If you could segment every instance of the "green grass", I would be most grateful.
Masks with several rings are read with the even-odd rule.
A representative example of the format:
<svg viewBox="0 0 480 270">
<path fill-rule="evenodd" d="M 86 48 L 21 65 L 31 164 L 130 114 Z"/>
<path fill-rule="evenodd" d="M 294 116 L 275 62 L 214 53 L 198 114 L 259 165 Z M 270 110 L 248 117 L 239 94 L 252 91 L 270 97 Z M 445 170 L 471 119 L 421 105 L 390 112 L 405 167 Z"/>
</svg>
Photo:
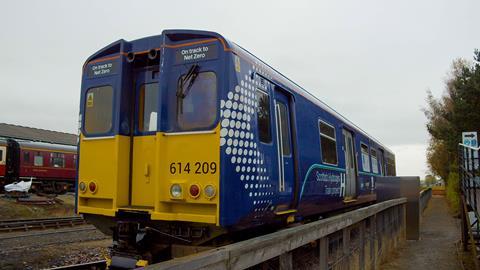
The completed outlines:
<svg viewBox="0 0 480 270">
<path fill-rule="evenodd" d="M 455 215 L 459 214 L 460 212 L 460 208 L 459 187 L 459 177 L 458 173 L 454 172 L 451 172 L 448 177 L 447 181 L 446 182 L 448 183 L 446 187 L 446 196 L 450 206 Z"/>
</svg>

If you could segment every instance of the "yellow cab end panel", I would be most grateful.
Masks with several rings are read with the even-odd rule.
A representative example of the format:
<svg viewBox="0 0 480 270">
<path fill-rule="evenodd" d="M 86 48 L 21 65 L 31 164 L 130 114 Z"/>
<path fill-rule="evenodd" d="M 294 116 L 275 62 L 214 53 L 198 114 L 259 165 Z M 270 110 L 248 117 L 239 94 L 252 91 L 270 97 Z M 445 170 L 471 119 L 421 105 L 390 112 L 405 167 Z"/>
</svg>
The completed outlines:
<svg viewBox="0 0 480 270">
<path fill-rule="evenodd" d="M 179 220 L 197 222 L 218 223 L 219 205 L 219 187 L 220 169 L 219 134 L 220 126 L 209 132 L 190 132 L 169 134 L 167 133 L 157 133 L 157 160 L 159 160 L 159 179 L 157 193 L 157 204 L 155 208 L 158 213 L 154 213 L 153 217 L 172 219 Z M 182 193 L 181 198 L 175 198 L 170 194 L 170 190 L 173 184 L 181 185 Z M 213 186 L 216 190 L 216 195 L 209 199 L 205 194 L 204 190 L 207 185 Z M 189 190 L 192 185 L 196 185 L 199 189 L 199 196 L 191 196 Z"/>
<path fill-rule="evenodd" d="M 158 169 L 156 165 L 156 143 L 157 139 L 155 135 L 148 136 L 140 136 L 134 137 L 133 148 L 132 180 L 132 206 L 136 206 L 151 207 L 153 210 L 155 199 L 155 190 L 157 189 L 156 180 L 162 181 L 157 176 Z"/>
<path fill-rule="evenodd" d="M 88 213 L 106 215 L 114 215 L 116 209 L 118 205 L 128 205 L 128 190 L 129 186 L 128 182 L 129 156 L 129 137 L 118 135 L 106 138 L 87 138 L 81 134 L 80 137 L 80 153 L 78 177 L 79 177 L 79 184 L 84 182 L 87 188 L 84 192 L 78 190 L 78 209 L 79 213 Z M 95 183 L 96 189 L 92 192 L 89 187 L 90 183 Z"/>
</svg>

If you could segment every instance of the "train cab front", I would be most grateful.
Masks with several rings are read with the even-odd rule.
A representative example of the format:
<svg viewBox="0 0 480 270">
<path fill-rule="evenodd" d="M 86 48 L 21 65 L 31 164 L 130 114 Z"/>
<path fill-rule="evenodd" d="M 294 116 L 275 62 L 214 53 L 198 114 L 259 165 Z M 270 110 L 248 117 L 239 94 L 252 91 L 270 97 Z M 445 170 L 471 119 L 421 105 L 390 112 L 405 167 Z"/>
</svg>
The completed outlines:
<svg viewBox="0 0 480 270">
<path fill-rule="evenodd" d="M 169 30 L 159 35 L 129 42 L 120 40 L 101 50 L 88 59 L 83 68 L 80 115 L 79 171 L 78 180 L 78 211 L 106 233 L 114 226 L 114 251 L 111 263 L 129 267 L 159 260 L 156 248 L 173 244 L 193 244 L 202 242 L 212 236 L 212 228 L 219 228 L 220 176 L 220 154 L 219 103 L 221 92 L 226 84 L 226 71 L 227 45 L 221 36 L 210 32 Z"/>
</svg>

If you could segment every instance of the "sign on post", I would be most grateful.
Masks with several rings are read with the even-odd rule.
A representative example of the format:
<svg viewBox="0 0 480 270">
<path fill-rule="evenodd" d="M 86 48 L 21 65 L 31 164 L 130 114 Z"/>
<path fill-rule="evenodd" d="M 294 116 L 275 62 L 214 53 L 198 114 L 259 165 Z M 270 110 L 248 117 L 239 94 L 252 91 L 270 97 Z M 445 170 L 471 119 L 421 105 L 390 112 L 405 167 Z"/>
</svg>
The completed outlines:
<svg viewBox="0 0 480 270">
<path fill-rule="evenodd" d="M 462 132 L 462 144 L 467 145 L 465 146 L 476 147 L 474 148 L 478 147 L 478 145 L 477 132 Z"/>
</svg>

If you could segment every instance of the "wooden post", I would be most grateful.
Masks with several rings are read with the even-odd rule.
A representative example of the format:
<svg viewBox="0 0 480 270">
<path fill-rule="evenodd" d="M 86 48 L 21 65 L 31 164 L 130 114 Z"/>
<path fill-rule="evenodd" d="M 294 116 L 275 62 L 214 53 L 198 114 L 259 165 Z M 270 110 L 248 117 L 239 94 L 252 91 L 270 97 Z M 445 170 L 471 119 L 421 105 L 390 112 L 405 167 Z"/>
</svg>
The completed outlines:
<svg viewBox="0 0 480 270">
<path fill-rule="evenodd" d="M 376 249 L 375 244 L 377 235 L 376 234 L 376 227 L 377 215 L 375 214 L 369 218 L 370 220 L 370 266 L 371 270 L 376 270 Z"/>
<path fill-rule="evenodd" d="M 329 241 L 328 237 L 322 237 L 319 241 L 319 269 L 322 270 L 328 270 L 328 261 L 329 245 Z"/>
<path fill-rule="evenodd" d="M 279 269 L 282 270 L 291 270 L 293 269 L 292 258 L 292 252 L 288 252 L 279 256 Z"/>
<path fill-rule="evenodd" d="M 343 256 L 344 262 L 341 264 L 347 267 L 344 268 L 346 269 L 350 269 L 350 228 L 347 227 L 342 230 L 343 234 L 342 238 L 343 248 Z"/>
<path fill-rule="evenodd" d="M 364 270 L 365 268 L 365 243 L 366 245 L 365 236 L 365 220 L 364 220 L 360 222 L 359 233 L 359 240 L 360 238 L 359 245 L 359 268 L 360 270 Z"/>
</svg>

